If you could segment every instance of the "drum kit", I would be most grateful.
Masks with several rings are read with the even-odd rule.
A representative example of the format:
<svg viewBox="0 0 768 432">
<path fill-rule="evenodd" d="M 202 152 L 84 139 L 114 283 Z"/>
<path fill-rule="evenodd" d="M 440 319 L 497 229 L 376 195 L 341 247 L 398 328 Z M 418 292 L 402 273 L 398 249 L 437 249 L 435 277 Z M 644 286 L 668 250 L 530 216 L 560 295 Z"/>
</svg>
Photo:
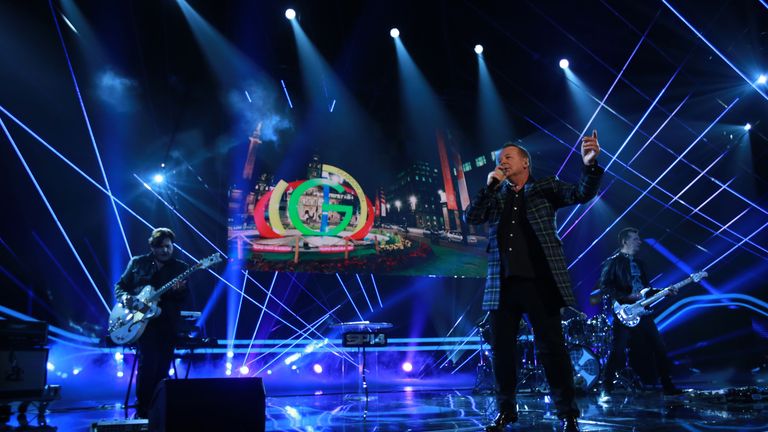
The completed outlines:
<svg viewBox="0 0 768 432">
<path fill-rule="evenodd" d="M 588 319 L 584 317 L 579 316 L 562 321 L 563 334 L 573 367 L 574 381 L 577 388 L 583 391 L 590 391 L 598 385 L 602 368 L 607 360 L 612 340 L 612 329 L 610 321 L 605 314 L 598 314 Z M 517 350 L 520 360 L 520 366 L 518 370 L 518 388 L 524 387 L 536 392 L 544 392 L 548 391 L 542 363 L 537 360 L 534 345 L 534 337 L 530 327 L 525 321 L 521 320 L 517 341 Z M 489 329 L 484 327 L 485 322 L 480 322 L 480 328 L 484 341 L 489 342 Z"/>
</svg>

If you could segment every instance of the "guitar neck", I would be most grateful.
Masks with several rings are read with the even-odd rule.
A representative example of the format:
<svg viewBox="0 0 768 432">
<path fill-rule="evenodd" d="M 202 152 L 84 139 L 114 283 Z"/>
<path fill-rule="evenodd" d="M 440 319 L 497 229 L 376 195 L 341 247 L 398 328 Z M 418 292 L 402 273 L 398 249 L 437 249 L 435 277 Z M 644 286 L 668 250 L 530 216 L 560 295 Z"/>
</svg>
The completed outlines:
<svg viewBox="0 0 768 432">
<path fill-rule="evenodd" d="M 179 275 L 158 289 L 150 296 L 150 300 L 154 301 L 161 297 L 164 293 L 171 289 L 177 284 L 188 277 L 193 272 L 199 269 L 201 267 L 197 264 L 195 264 Z"/>
<path fill-rule="evenodd" d="M 678 289 L 692 282 L 693 282 L 692 276 L 688 278 L 675 284 L 670 286 L 663 289 L 659 292 L 641 302 L 642 306 L 650 305 L 654 303 L 663 297 L 669 294 L 670 290 Z"/>
</svg>

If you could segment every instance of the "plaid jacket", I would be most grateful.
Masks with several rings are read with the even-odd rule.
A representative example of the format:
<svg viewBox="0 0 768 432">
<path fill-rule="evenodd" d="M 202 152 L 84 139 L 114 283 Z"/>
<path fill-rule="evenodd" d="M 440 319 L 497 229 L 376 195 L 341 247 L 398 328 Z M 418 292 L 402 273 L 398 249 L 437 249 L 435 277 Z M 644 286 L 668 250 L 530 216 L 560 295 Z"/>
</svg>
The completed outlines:
<svg viewBox="0 0 768 432">
<path fill-rule="evenodd" d="M 561 240 L 556 231 L 556 210 L 570 205 L 586 203 L 596 195 L 604 170 L 596 165 L 586 166 L 577 185 L 561 181 L 556 177 L 548 177 L 541 180 L 535 180 L 531 177 L 524 187 L 526 203 L 526 216 L 542 248 L 564 304 L 568 306 L 576 306 Z M 485 187 L 476 195 L 466 210 L 465 219 L 467 223 L 477 225 L 488 222 L 488 271 L 483 300 L 483 311 L 498 309 L 500 293 L 500 256 L 498 248 L 497 235 L 499 220 L 503 211 L 505 197 L 512 185 L 505 180 L 503 186 L 493 191 Z"/>
</svg>

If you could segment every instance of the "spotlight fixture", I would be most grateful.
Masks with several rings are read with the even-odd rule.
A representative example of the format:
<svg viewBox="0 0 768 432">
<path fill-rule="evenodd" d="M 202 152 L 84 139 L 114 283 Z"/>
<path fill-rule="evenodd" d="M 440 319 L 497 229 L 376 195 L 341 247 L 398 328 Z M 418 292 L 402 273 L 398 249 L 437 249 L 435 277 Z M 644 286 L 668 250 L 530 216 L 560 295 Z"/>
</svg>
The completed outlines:
<svg viewBox="0 0 768 432">
<path fill-rule="evenodd" d="M 313 369 L 313 370 L 316 374 L 320 374 L 323 372 L 323 368 L 322 367 L 320 364 L 314 364 Z"/>
<path fill-rule="evenodd" d="M 398 38 L 400 34 L 399 30 L 396 28 L 392 28 L 390 31 L 390 36 L 393 38 Z"/>
<path fill-rule="evenodd" d="M 761 74 L 758 78 L 756 82 L 758 83 L 756 84 L 766 84 L 767 81 L 768 83 L 768 76 L 764 75 L 766 74 Z"/>
<path fill-rule="evenodd" d="M 159 184 L 163 182 L 164 180 L 164 176 L 161 174 L 155 174 L 153 177 L 153 181 L 157 184 Z"/>
<path fill-rule="evenodd" d="M 296 17 L 296 13 L 294 9 L 288 8 L 290 9 L 286 9 L 285 13 L 285 17 L 289 20 L 294 20 Z"/>
<path fill-rule="evenodd" d="M 559 67 L 563 69 L 568 69 L 569 67 L 569 61 L 566 59 L 561 59 L 559 62 Z"/>
<path fill-rule="evenodd" d="M 752 126 L 750 123 L 747 123 L 744 125 L 744 129 L 747 131 L 751 130 Z"/>
<path fill-rule="evenodd" d="M 413 371 L 413 365 L 409 362 L 404 362 L 401 367 L 403 371 L 408 373 Z"/>
<path fill-rule="evenodd" d="M 240 367 L 239 371 L 241 375 L 245 375 L 249 373 L 249 368 L 246 366 L 244 365 Z"/>
<path fill-rule="evenodd" d="M 479 44 L 476 44 L 474 48 L 475 53 L 478 54 L 478 55 L 483 53 L 483 46 Z"/>
</svg>

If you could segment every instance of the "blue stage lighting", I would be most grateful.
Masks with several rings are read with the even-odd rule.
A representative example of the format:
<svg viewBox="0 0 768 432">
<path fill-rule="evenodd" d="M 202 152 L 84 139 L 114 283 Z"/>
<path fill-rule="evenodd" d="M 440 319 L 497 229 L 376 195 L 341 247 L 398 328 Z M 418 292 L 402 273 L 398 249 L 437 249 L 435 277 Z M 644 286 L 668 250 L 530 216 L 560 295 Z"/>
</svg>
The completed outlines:
<svg viewBox="0 0 768 432">
<path fill-rule="evenodd" d="M 474 48 L 475 53 L 478 54 L 478 55 L 483 53 L 483 46 L 479 44 L 476 44 Z"/>
<path fill-rule="evenodd" d="M 55 369 L 55 365 L 51 362 L 47 362 L 47 369 L 50 371 L 54 371 Z"/>
<path fill-rule="evenodd" d="M 401 367 L 403 371 L 408 373 L 413 371 L 413 365 L 409 362 L 404 362 Z"/>
<path fill-rule="evenodd" d="M 752 126 L 750 123 L 747 123 L 744 125 L 744 129 L 747 131 L 751 130 Z"/>
<path fill-rule="evenodd" d="M 245 375 L 249 373 L 249 367 L 244 365 L 240 367 L 239 371 L 241 375 Z"/>
<path fill-rule="evenodd" d="M 118 378 L 122 378 L 124 376 L 124 372 L 122 371 L 117 371 L 116 375 Z"/>
<path fill-rule="evenodd" d="M 322 367 L 320 364 L 314 364 L 313 369 L 313 370 L 316 374 L 320 374 L 323 372 L 323 368 Z"/>
<path fill-rule="evenodd" d="M 563 69 L 568 69 L 569 67 L 569 61 L 566 59 L 561 59 L 559 62 L 559 67 Z"/>
<path fill-rule="evenodd" d="M 764 75 L 766 74 L 761 74 L 758 78 L 756 82 L 759 84 L 766 84 L 767 81 L 768 83 L 768 76 Z"/>
<path fill-rule="evenodd" d="M 399 30 L 396 28 L 392 28 L 390 31 L 390 36 L 393 38 L 398 38 L 400 34 Z"/>
<path fill-rule="evenodd" d="M 296 17 L 296 13 L 294 9 L 288 8 L 290 9 L 286 9 L 285 13 L 285 17 L 289 20 L 294 20 Z"/>
<path fill-rule="evenodd" d="M 161 174 L 155 174 L 153 177 L 153 181 L 157 184 L 158 184 L 162 183 L 165 179 L 163 175 Z"/>
</svg>

